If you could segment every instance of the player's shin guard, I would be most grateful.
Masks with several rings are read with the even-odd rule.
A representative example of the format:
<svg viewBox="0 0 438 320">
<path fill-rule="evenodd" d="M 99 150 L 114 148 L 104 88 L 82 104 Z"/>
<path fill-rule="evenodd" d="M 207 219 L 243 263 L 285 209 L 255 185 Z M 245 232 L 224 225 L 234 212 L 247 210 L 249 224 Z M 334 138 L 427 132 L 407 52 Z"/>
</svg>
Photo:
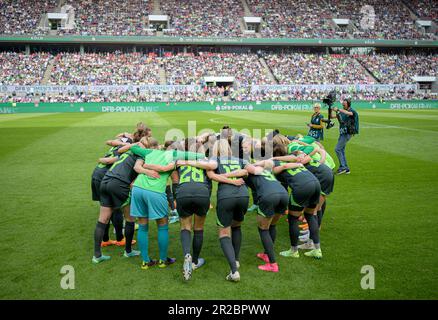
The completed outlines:
<svg viewBox="0 0 438 320">
<path fill-rule="evenodd" d="M 125 228 L 125 242 L 126 242 L 125 246 L 125 250 L 128 254 L 129 253 L 132 251 L 131 245 L 132 247 L 132 241 L 134 236 L 135 224 L 136 223 L 132 222 L 126 221 Z"/>
<path fill-rule="evenodd" d="M 289 232 L 291 247 L 296 251 L 297 249 L 299 236 L 298 217 L 292 215 L 288 215 Z"/>
<path fill-rule="evenodd" d="M 220 239 L 221 247 L 228 262 L 230 266 L 232 273 L 235 273 L 237 270 L 236 260 L 235 253 L 230 237 L 223 237 L 221 238 Z"/>
<path fill-rule="evenodd" d="M 107 224 L 106 225 L 102 239 L 102 241 L 106 242 L 109 241 L 110 238 L 109 237 L 110 224 L 109 223 Z"/>
<path fill-rule="evenodd" d="M 168 232 L 168 224 L 164 225 L 158 226 L 158 243 L 160 255 L 160 259 L 163 261 L 166 261 L 168 256 L 168 243 L 169 239 Z"/>
<path fill-rule="evenodd" d="M 101 252 L 101 242 L 102 242 L 107 224 L 101 223 L 103 222 L 98 221 L 96 225 L 95 231 L 94 234 L 94 256 L 97 258 L 101 257 L 102 253 Z"/>
<path fill-rule="evenodd" d="M 116 210 L 113 212 L 112 219 L 111 217 L 116 233 L 116 240 L 119 241 L 123 240 L 123 215 L 121 211 L 120 210 Z"/>
<path fill-rule="evenodd" d="M 319 228 L 317 220 L 317 218 L 315 215 L 307 213 L 305 213 L 305 217 L 308 224 L 309 225 L 310 239 L 312 239 L 316 249 L 319 249 L 320 247 L 320 241 Z"/>
<path fill-rule="evenodd" d="M 139 224 L 139 227 L 137 235 L 138 239 L 138 245 L 141 252 L 141 255 L 144 262 L 149 262 L 150 260 L 148 253 L 148 233 L 149 225 L 147 224 Z"/>
<path fill-rule="evenodd" d="M 235 258 L 238 262 L 240 255 L 240 251 L 242 239 L 242 234 L 241 227 L 239 226 L 237 227 L 233 227 L 231 228 L 232 234 L 232 243 L 235 253 Z"/>
<path fill-rule="evenodd" d="M 191 238 L 191 232 L 188 230 L 183 229 L 183 230 L 180 231 L 180 237 L 183 251 L 183 255 L 186 256 L 188 254 L 190 254 Z"/>
<path fill-rule="evenodd" d="M 203 242 L 203 235 L 204 231 L 202 230 L 194 230 L 193 241 L 193 260 L 192 258 L 193 263 L 198 264 L 198 259 L 202 248 Z"/>
<path fill-rule="evenodd" d="M 275 260 L 274 247 L 272 239 L 269 233 L 269 230 L 264 230 L 259 228 L 258 231 L 266 254 L 268 255 L 270 263 L 273 263 L 277 262 Z"/>
</svg>

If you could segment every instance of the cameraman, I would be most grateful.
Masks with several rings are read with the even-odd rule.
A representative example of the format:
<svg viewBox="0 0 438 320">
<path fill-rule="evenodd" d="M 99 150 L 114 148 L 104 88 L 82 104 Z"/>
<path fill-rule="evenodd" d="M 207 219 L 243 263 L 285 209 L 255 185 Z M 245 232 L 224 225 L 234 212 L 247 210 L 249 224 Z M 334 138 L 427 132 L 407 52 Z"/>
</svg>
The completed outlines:
<svg viewBox="0 0 438 320">
<path fill-rule="evenodd" d="M 335 115 L 331 114 L 331 118 L 337 118 L 339 122 L 340 126 L 340 133 L 337 144 L 335 148 L 335 151 L 339 160 L 340 165 L 337 171 L 338 176 L 339 175 L 344 173 L 349 175 L 350 171 L 348 166 L 345 154 L 345 150 L 347 142 L 351 139 L 352 136 L 359 133 L 359 119 L 358 114 L 351 106 L 351 99 L 347 98 L 342 101 L 343 109 L 335 108 L 332 110 L 337 114 Z"/>
</svg>

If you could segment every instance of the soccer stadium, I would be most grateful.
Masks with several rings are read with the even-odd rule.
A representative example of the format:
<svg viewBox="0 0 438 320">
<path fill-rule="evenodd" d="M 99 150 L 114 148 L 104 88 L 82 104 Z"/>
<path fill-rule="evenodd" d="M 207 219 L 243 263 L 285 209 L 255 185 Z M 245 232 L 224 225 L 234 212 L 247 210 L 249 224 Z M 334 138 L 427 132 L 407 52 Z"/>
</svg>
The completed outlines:
<svg viewBox="0 0 438 320">
<path fill-rule="evenodd" d="M 222 0 L 0 0 L 0 102 L 1 242 L 0 299 L 27 299 L 216 300 L 383 300 L 438 299 L 437 202 L 438 160 L 438 0 Z"/>
</svg>

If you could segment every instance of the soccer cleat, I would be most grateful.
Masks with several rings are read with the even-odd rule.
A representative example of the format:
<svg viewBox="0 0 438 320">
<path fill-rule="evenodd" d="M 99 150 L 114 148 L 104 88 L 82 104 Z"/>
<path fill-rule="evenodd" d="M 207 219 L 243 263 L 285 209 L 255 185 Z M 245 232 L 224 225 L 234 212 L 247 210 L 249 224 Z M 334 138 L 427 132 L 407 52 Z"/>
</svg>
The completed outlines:
<svg viewBox="0 0 438 320">
<path fill-rule="evenodd" d="M 153 260 L 153 259 L 148 262 L 143 261 L 141 265 L 141 269 L 146 270 L 153 266 L 157 264 L 157 260 Z"/>
<path fill-rule="evenodd" d="M 240 275 L 238 271 L 237 271 L 234 273 L 230 272 L 226 277 L 227 282 L 228 281 L 235 282 L 239 282 L 240 280 Z"/>
<path fill-rule="evenodd" d="M 258 205 L 254 204 L 246 210 L 249 212 L 252 212 L 257 210 L 258 209 Z"/>
<path fill-rule="evenodd" d="M 93 255 L 92 262 L 92 263 L 96 264 L 106 261 L 110 260 L 112 258 L 109 256 L 102 255 L 98 258 L 97 258 L 94 256 Z"/>
<path fill-rule="evenodd" d="M 201 258 L 198 258 L 198 263 L 196 264 L 192 263 L 192 266 L 193 270 L 199 269 L 201 267 L 205 264 L 205 259 Z"/>
<path fill-rule="evenodd" d="M 179 221 L 179 216 L 170 216 L 169 219 L 169 224 L 171 224 L 175 223 Z"/>
<path fill-rule="evenodd" d="M 297 251 L 293 251 L 291 248 L 288 250 L 280 252 L 280 255 L 286 257 L 299 258 L 299 252 Z"/>
<path fill-rule="evenodd" d="M 192 273 L 193 269 L 192 262 L 192 257 L 190 254 L 186 254 L 183 265 L 183 276 L 186 281 L 190 280 Z"/>
<path fill-rule="evenodd" d="M 136 250 L 131 250 L 130 254 L 129 252 L 128 254 L 125 250 L 123 256 L 127 258 L 139 256 L 141 253 L 140 251 Z"/>
<path fill-rule="evenodd" d="M 259 253 L 255 256 L 258 258 L 262 260 L 266 263 L 269 263 L 270 262 L 269 259 L 268 255 L 265 253 Z"/>
<path fill-rule="evenodd" d="M 175 263 L 176 261 L 176 259 L 174 258 L 169 258 L 169 257 L 165 260 L 167 261 L 164 261 L 160 259 L 158 263 L 158 267 L 161 268 L 165 268 L 170 265 Z"/>
<path fill-rule="evenodd" d="M 126 239 L 124 238 L 120 241 L 115 241 L 115 245 L 119 247 L 125 246 L 126 244 Z M 132 240 L 131 245 L 132 243 L 132 245 L 136 243 L 136 240 Z"/>
<path fill-rule="evenodd" d="M 101 243 L 101 247 L 106 247 L 108 246 L 115 245 L 117 241 L 113 240 L 109 240 L 107 241 L 102 241 Z"/>
<path fill-rule="evenodd" d="M 350 170 L 348 168 L 345 173 L 345 174 L 349 175 L 347 174 L 350 174 Z"/>
<path fill-rule="evenodd" d="M 299 236 L 299 241 L 303 242 L 307 242 L 308 241 L 310 237 L 309 234 L 304 234 L 306 235 Z"/>
<path fill-rule="evenodd" d="M 300 235 L 303 235 L 308 234 L 311 232 L 307 229 L 305 230 L 300 230 Z"/>
<path fill-rule="evenodd" d="M 304 253 L 305 256 L 312 257 L 316 259 L 321 259 L 322 257 L 322 253 L 321 249 L 314 249 L 312 250 Z"/>
<path fill-rule="evenodd" d="M 315 248 L 314 244 L 312 240 L 310 240 L 298 246 L 298 249 L 307 250 L 311 250 L 315 249 Z"/>
<path fill-rule="evenodd" d="M 348 171 L 345 169 L 338 169 L 336 172 L 337 175 L 340 175 L 345 173 Z"/>
<path fill-rule="evenodd" d="M 274 272 L 279 272 L 279 268 L 277 263 L 267 263 L 264 265 L 259 265 L 258 268 L 259 269 L 263 271 Z"/>
</svg>

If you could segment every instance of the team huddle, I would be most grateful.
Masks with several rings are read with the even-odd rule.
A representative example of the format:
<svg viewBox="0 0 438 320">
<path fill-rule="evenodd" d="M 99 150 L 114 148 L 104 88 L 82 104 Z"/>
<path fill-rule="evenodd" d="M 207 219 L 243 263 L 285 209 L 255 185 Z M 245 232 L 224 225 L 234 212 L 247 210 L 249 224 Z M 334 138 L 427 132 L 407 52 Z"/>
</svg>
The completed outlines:
<svg viewBox="0 0 438 320">
<path fill-rule="evenodd" d="M 152 130 L 142 123 L 138 123 L 134 134 L 123 133 L 106 143 L 112 147 L 100 160 L 93 173 L 91 181 L 93 200 L 100 202 L 100 214 L 95 230 L 93 264 L 109 260 L 110 256 L 102 255 L 102 247 L 110 245 L 125 246 L 123 257 L 129 258 L 141 256 L 141 269 L 148 269 L 154 266 L 165 268 L 177 260 L 168 256 L 169 238 L 168 222 L 180 222 L 180 238 L 184 257 L 183 268 L 183 278 L 188 281 L 192 276 L 193 271 L 203 266 L 206 262 L 201 256 L 206 216 L 212 205 L 210 201 L 213 188 L 213 182 L 217 182 L 216 221 L 221 249 L 230 267 L 226 280 L 237 282 L 240 278 L 240 250 L 242 242 L 242 224 L 248 210 L 255 211 L 259 234 L 264 251 L 256 255 L 265 263 L 257 267 L 262 271 L 279 272 L 274 246 L 277 236 L 276 226 L 282 216 L 287 215 L 291 248 L 279 252 L 281 256 L 293 259 L 300 257 L 299 249 L 306 249 L 305 256 L 321 259 L 320 228 L 326 205 L 326 199 L 333 190 L 335 162 L 318 140 L 310 136 L 284 136 L 277 129 L 259 140 L 237 132 L 225 125 L 219 133 L 207 133 L 199 136 L 178 141 L 166 141 L 162 147 L 152 135 Z M 149 223 L 156 220 L 159 252 L 157 261 L 149 256 Z M 117 240 L 112 242 L 109 238 L 109 221 L 113 223 Z M 133 250 L 135 228 L 138 224 L 137 250 Z M 249 209 L 249 188 L 252 192 L 253 204 Z"/>
</svg>

